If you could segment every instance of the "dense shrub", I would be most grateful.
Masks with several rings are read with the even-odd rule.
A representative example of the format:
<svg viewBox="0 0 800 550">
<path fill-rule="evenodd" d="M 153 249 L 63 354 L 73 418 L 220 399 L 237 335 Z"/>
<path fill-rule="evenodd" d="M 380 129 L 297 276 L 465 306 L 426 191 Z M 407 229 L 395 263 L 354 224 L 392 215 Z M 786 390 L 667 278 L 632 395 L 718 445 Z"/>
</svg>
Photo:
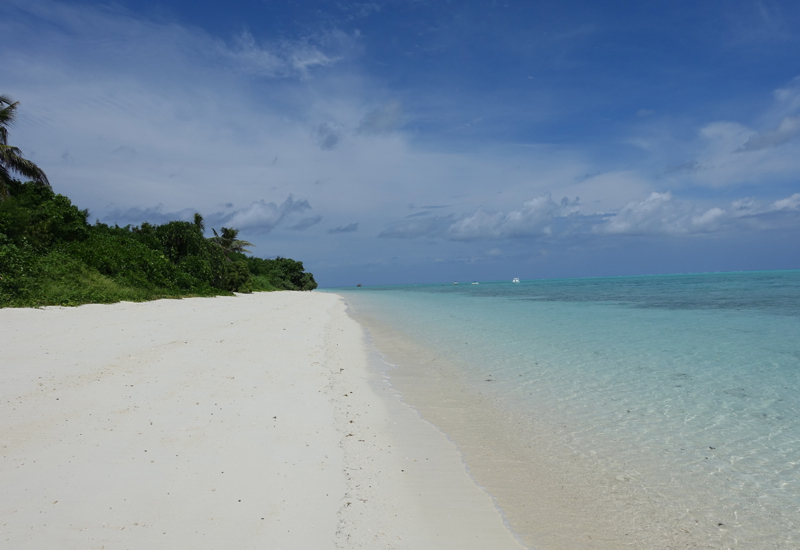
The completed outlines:
<svg viewBox="0 0 800 550">
<path fill-rule="evenodd" d="M 12 297 L 26 294 L 34 275 L 32 268 L 35 257 L 31 248 L 24 246 L 18 246 L 0 232 L 0 306 L 9 305 Z"/>
<path fill-rule="evenodd" d="M 229 291 L 240 291 L 240 278 L 229 276 L 230 269 L 222 251 L 203 237 L 202 233 L 198 227 L 187 222 L 173 221 L 158 227 L 144 222 L 141 227 L 112 227 L 97 223 L 93 228 L 93 235 L 111 245 L 116 250 L 105 250 L 97 254 L 88 249 L 81 252 L 86 261 L 105 274 L 117 277 L 139 278 L 143 285 L 145 281 L 162 286 L 172 286 L 188 291 L 209 287 Z M 89 260 L 88 256 L 97 256 L 97 260 Z"/>
<path fill-rule="evenodd" d="M 81 210 L 74 206 L 67 197 L 56 194 L 49 188 L 31 183 L 22 184 L 12 179 L 9 189 L 12 198 L 0 202 L 0 232 L 17 245 L 30 246 L 37 248 L 45 248 L 59 242 L 83 240 L 89 236 L 89 227 L 86 221 L 88 214 L 88 210 Z"/>
<path fill-rule="evenodd" d="M 268 285 L 276 289 L 289 290 L 312 290 L 318 287 L 311 273 L 304 272 L 303 262 L 281 257 L 272 260 L 249 257 L 245 259 L 249 270 L 256 278 L 255 282 L 257 291 L 259 283 Z"/>
<path fill-rule="evenodd" d="M 138 241 L 105 231 L 101 228 L 95 228 L 90 237 L 83 241 L 70 243 L 62 249 L 88 266 L 96 270 L 101 274 L 130 285 L 146 288 L 160 287 L 165 288 L 178 288 L 178 268 L 162 254 L 145 246 Z"/>
<path fill-rule="evenodd" d="M 313 290 L 317 285 L 311 274 L 304 271 L 302 262 L 282 258 L 263 260 L 228 251 L 228 257 L 220 245 L 204 237 L 202 217 L 195 215 L 195 223 L 175 221 L 160 225 L 145 223 L 137 227 L 87 223 L 88 211 L 77 209 L 67 197 L 53 193 L 49 188 L 29 182 L 12 181 L 8 186 L 10 197 L 0 201 L 0 306 L 72 305 L 195 295 L 206 296 L 258 290 Z"/>
</svg>

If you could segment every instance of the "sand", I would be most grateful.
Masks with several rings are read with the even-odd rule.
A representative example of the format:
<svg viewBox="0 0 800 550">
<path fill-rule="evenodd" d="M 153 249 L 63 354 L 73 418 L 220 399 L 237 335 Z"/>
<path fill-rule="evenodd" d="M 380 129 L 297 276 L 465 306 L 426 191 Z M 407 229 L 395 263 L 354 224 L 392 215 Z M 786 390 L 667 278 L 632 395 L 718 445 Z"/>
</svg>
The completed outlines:
<svg viewBox="0 0 800 550">
<path fill-rule="evenodd" d="M 0 547 L 48 549 L 235 548 L 301 549 L 350 548 L 521 549 L 490 497 L 471 479 L 453 442 L 406 405 L 384 378 L 358 324 L 348 316 L 342 299 L 331 293 L 279 293 L 59 308 L 0 310 Z"/>
</svg>

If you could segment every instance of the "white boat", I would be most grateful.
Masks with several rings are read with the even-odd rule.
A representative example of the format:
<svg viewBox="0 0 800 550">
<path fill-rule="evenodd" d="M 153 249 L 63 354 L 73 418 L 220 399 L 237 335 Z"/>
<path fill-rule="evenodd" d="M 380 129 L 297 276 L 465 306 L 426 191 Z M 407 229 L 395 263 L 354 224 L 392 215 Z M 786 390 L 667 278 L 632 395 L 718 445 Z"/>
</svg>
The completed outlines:
<svg viewBox="0 0 800 550">
<path fill-rule="evenodd" d="M 518 277 L 514 277 L 512 280 L 512 283 L 520 283 L 520 281 Z"/>
<path fill-rule="evenodd" d="M 453 285 L 458 285 L 458 282 L 453 282 Z"/>
<path fill-rule="evenodd" d="M 480 283 L 476 282 L 474 282 L 470 284 L 474 285 L 478 285 Z"/>
</svg>

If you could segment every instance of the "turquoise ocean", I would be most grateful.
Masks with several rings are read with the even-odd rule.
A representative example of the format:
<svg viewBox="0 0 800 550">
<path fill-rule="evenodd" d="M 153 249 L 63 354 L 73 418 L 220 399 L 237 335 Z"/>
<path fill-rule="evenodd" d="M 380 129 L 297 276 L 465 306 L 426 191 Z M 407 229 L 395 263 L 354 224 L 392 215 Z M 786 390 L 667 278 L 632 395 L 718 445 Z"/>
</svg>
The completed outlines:
<svg viewBox="0 0 800 550">
<path fill-rule="evenodd" d="M 619 537 L 650 532 L 652 548 L 663 538 L 664 547 L 749 548 L 800 548 L 800 270 L 784 271 L 492 282 L 329 289 L 343 296 L 352 312 L 370 329 L 370 324 L 426 350 L 428 367 L 398 352 L 386 357 L 389 381 L 404 368 L 423 378 L 435 359 L 448 366 L 448 381 L 457 378 L 462 409 L 477 399 L 500 420 L 473 429 L 500 433 L 523 449 L 540 448 L 544 432 L 556 452 L 576 460 L 572 466 L 583 497 L 608 504 L 623 524 Z M 535 516 L 536 506 L 513 505 L 521 499 L 536 500 L 535 489 L 513 496 L 514 480 L 495 486 L 478 478 L 499 504 Z M 525 536 L 525 523 L 509 515 L 509 522 L 530 546 L 542 539 L 542 527 Z M 465 461 L 474 471 L 468 447 L 464 446 Z M 406 402 L 416 407 L 412 385 Z M 423 384 L 443 384 L 441 377 Z M 459 435 L 450 434 L 458 446 Z"/>
</svg>

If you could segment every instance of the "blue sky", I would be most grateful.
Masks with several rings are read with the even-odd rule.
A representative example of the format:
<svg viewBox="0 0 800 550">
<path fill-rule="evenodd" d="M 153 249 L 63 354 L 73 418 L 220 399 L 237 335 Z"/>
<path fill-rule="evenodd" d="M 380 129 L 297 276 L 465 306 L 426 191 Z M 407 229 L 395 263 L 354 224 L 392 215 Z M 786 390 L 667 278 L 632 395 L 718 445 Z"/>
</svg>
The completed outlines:
<svg viewBox="0 0 800 550">
<path fill-rule="evenodd" d="M 287 256 L 302 260 L 323 286 L 760 269 L 800 268 L 800 3 L 763 1 L 689 2 L 525 2 L 390 0 L 369 2 L 255 1 L 225 3 L 205 1 L 71 2 L 5 0 L 0 6 L 0 91 L 22 101 L 11 140 L 46 171 L 55 188 L 103 222 L 124 225 L 189 218 L 199 210 L 213 227 L 236 226 L 261 257 Z"/>
</svg>

